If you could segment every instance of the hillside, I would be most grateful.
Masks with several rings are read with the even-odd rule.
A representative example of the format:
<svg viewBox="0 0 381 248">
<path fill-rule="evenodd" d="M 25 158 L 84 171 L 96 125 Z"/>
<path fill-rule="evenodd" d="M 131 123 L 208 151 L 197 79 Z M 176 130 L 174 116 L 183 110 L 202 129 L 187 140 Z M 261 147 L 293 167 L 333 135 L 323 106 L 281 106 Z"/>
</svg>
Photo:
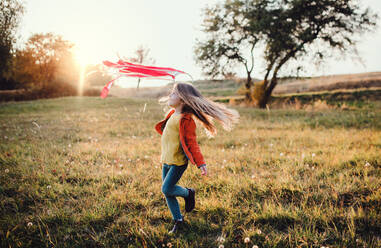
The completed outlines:
<svg viewBox="0 0 381 248">
<path fill-rule="evenodd" d="M 376 89 L 381 88 L 381 72 L 373 72 L 371 73 L 352 74 L 342 75 L 335 75 L 302 79 L 282 80 L 281 78 L 281 83 L 277 85 L 273 92 L 273 95 L 289 94 L 311 92 L 322 92 L 337 91 L 351 89 Z M 200 90 L 203 95 L 213 97 L 222 97 L 237 96 L 237 90 L 243 85 L 239 82 L 244 82 L 244 79 L 239 79 L 238 82 L 233 80 L 199 80 L 194 82 L 194 85 Z M 132 88 L 127 89 L 114 87 L 110 90 L 110 95 L 121 97 L 140 97 L 155 98 L 166 95 L 170 89 L 172 84 L 167 85 L 169 86 L 141 88 L 139 90 Z M 144 82 L 142 84 L 144 87 Z"/>
<path fill-rule="evenodd" d="M 277 85 L 273 92 L 275 95 L 308 92 L 332 91 L 333 90 L 347 89 L 370 88 L 381 88 L 381 72 L 372 72 L 370 73 L 351 74 L 341 75 L 334 75 L 318 77 L 314 77 L 305 79 L 288 80 L 281 84 Z"/>
</svg>

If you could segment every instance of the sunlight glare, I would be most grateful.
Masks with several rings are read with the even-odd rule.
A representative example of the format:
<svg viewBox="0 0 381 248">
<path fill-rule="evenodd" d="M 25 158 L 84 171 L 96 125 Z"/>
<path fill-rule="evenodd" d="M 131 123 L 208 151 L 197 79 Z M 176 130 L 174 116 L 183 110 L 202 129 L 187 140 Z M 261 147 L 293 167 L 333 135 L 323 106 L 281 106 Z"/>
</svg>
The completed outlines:
<svg viewBox="0 0 381 248">
<path fill-rule="evenodd" d="M 91 64 L 90 57 L 92 56 L 90 56 L 86 53 L 84 49 L 79 49 L 81 48 L 77 47 L 75 49 L 75 58 L 80 67 L 85 67 L 90 64 Z"/>
<path fill-rule="evenodd" d="M 89 57 L 83 51 L 85 50 L 77 48 L 76 46 L 75 53 L 75 57 L 77 62 L 79 66 L 78 93 L 79 97 L 83 95 L 83 91 L 85 78 L 86 66 L 90 64 Z"/>
</svg>

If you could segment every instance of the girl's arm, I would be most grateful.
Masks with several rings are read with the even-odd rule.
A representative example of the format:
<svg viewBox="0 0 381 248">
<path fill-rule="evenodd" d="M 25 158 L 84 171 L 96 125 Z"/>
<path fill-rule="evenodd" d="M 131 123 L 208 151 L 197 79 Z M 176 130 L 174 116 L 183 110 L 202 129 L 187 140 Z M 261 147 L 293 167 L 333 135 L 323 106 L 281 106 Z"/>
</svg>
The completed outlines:
<svg viewBox="0 0 381 248">
<path fill-rule="evenodd" d="M 193 157 L 198 168 L 202 167 L 206 169 L 206 164 L 197 141 L 196 132 L 196 126 L 195 122 L 192 117 L 186 124 L 185 132 L 184 136 L 188 149 L 191 153 Z"/>
</svg>

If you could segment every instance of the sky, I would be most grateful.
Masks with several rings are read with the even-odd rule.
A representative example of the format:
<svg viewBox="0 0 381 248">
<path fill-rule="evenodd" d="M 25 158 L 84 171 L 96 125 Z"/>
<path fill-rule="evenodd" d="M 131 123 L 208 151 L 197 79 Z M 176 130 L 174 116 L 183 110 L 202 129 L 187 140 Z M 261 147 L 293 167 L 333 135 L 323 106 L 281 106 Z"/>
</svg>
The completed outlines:
<svg viewBox="0 0 381 248">
<path fill-rule="evenodd" d="M 32 34 L 52 32 L 75 44 L 77 56 L 81 63 L 99 64 L 104 60 L 116 61 L 119 57 L 133 57 L 136 49 L 141 45 L 149 48 L 151 57 L 155 59 L 155 66 L 170 67 L 188 72 L 195 80 L 204 78 L 201 68 L 196 64 L 194 57 L 194 47 L 197 39 L 202 39 L 204 35 L 202 31 L 202 9 L 217 2 L 216 0 L 163 0 L 159 1 L 149 0 L 30 0 L 25 2 L 26 12 L 23 17 L 19 30 L 20 44 L 26 41 Z M 327 59 L 323 67 L 317 68 L 313 66 L 307 74 L 313 76 L 381 71 L 381 27 L 376 32 L 368 34 L 361 38 L 361 42 L 357 46 L 362 63 L 354 61 L 350 57 L 344 58 L 333 58 Z M 364 6 L 370 6 L 372 10 L 381 16 L 381 0 L 362 0 Z M 257 66 L 252 75 L 256 78 L 263 78 L 263 69 L 259 53 Z M 141 86 L 153 86 L 157 81 L 143 80 Z M 243 68 L 237 68 L 238 75 L 245 76 Z M 176 80 L 189 80 L 188 76 L 178 76 Z M 125 80 L 126 85 L 135 85 L 135 81 Z M 160 84 L 168 83 L 164 81 Z"/>
</svg>

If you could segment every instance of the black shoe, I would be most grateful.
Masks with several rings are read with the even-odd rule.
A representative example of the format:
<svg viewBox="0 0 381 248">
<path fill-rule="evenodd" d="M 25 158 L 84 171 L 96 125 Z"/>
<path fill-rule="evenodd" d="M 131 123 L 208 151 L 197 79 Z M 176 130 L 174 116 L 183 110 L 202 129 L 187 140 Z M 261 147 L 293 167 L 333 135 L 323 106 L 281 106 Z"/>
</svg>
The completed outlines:
<svg viewBox="0 0 381 248">
<path fill-rule="evenodd" d="M 186 212 L 190 212 L 194 209 L 195 205 L 195 190 L 191 188 L 187 188 L 187 189 L 189 193 L 188 197 L 186 197 L 184 198 L 185 202 L 185 210 Z"/>
<path fill-rule="evenodd" d="M 175 220 L 174 222 L 174 226 L 173 226 L 172 230 L 169 231 L 169 234 L 173 234 L 178 232 L 184 224 L 184 220 L 180 221 L 179 220 Z"/>
</svg>

